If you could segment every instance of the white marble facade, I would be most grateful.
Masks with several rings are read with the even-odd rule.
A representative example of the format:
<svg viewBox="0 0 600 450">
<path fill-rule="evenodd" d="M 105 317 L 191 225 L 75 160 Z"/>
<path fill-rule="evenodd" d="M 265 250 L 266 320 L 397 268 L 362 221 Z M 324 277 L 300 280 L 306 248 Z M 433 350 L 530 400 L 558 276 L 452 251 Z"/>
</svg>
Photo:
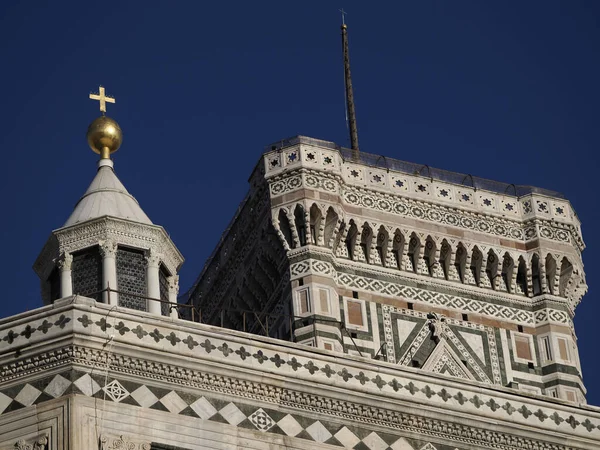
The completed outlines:
<svg viewBox="0 0 600 450">
<path fill-rule="evenodd" d="M 427 374 L 418 369 L 329 352 L 282 341 L 106 305 L 81 297 L 68 297 L 43 308 L 0 321 L 0 449 L 29 448 L 70 449 L 113 448 L 158 449 L 301 448 L 434 449 L 596 449 L 600 443 L 600 409 L 498 387 L 438 374 Z"/>
</svg>

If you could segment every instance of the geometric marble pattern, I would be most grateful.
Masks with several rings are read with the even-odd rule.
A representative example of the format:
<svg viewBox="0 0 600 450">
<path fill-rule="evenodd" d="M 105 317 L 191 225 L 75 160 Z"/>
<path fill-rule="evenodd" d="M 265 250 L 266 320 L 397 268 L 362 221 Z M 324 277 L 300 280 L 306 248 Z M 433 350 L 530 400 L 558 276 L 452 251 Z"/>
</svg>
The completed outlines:
<svg viewBox="0 0 600 450">
<path fill-rule="evenodd" d="M 416 448 L 404 438 L 385 432 L 377 432 L 356 427 L 302 416 L 247 404 L 229 402 L 172 390 L 112 379 L 103 389 L 87 389 L 91 384 L 103 381 L 103 377 L 74 372 L 76 380 L 71 386 L 77 386 L 81 393 L 96 391 L 93 397 L 101 399 L 107 394 L 105 400 L 110 401 L 115 397 L 120 402 L 133 406 L 138 406 L 171 413 L 194 417 L 204 420 L 229 423 L 234 426 L 309 440 L 347 449 L 364 450 L 412 450 Z M 24 384 L 18 391 L 14 399 L 20 406 L 14 404 L 10 397 L 0 392 L 0 411 L 4 411 L 9 404 L 13 404 L 12 411 L 35 403 L 42 392 L 30 384 Z M 61 375 L 56 375 L 45 383 L 49 387 L 59 382 L 62 386 L 68 378 Z M 121 396 L 109 395 L 113 390 L 109 386 L 116 386 Z M 431 450 L 437 448 L 428 442 L 422 449 Z"/>
<path fill-rule="evenodd" d="M 408 442 L 397 436 L 379 432 L 376 433 L 347 425 L 330 423 L 324 420 L 316 420 L 290 413 L 244 404 L 216 400 L 204 395 L 197 395 L 159 388 L 130 381 L 120 381 L 109 378 L 107 386 L 120 386 L 119 391 L 122 396 L 115 396 L 121 403 L 214 421 L 223 422 L 236 426 L 267 432 L 302 438 L 347 448 L 364 449 L 390 448 L 395 449 L 410 449 Z M 465 406 L 472 405 L 480 410 L 485 407 L 498 412 L 505 412 L 514 417 L 520 415 L 529 420 L 551 421 L 558 425 L 565 422 L 573 429 L 583 427 L 588 433 L 600 428 L 589 420 L 579 421 L 572 415 L 563 417 L 557 412 L 545 411 L 540 408 L 532 411 L 525 406 L 507 402 L 502 404 L 478 394 L 470 398 L 460 393 L 453 395 L 446 389 L 437 392 L 427 385 L 421 388 L 411 382 L 405 386 L 396 386 L 409 392 L 413 395 L 422 392 L 432 399 L 438 395 L 445 400 L 452 399 Z M 4 389 L 0 394 L 0 414 L 13 411 L 54 398 L 46 393 L 58 391 L 42 387 L 55 385 L 71 378 L 64 374 L 54 376 L 15 388 Z M 62 389 L 66 395 L 71 393 L 82 394 L 107 401 L 115 401 L 109 393 L 112 389 L 102 389 L 98 383 L 104 383 L 104 376 L 77 372 L 72 372 L 75 381 L 66 389 Z M 89 385 L 98 387 L 90 389 Z"/>
<path fill-rule="evenodd" d="M 598 424 L 583 416 L 554 410 L 551 405 L 531 410 L 520 400 L 501 400 L 466 387 L 463 389 L 444 387 L 433 380 L 429 382 L 413 380 L 401 373 L 394 374 L 351 366 L 345 367 L 342 359 L 338 363 L 285 353 L 266 347 L 245 345 L 217 338 L 209 339 L 184 328 L 162 328 L 126 319 L 107 320 L 104 314 L 78 312 L 70 317 L 58 312 L 53 316 L 47 316 L 42 320 L 30 322 L 23 331 L 20 324 L 7 331 L 12 343 L 18 338 L 16 345 L 23 345 L 19 340 L 37 336 L 37 329 L 41 334 L 52 325 L 61 329 L 74 326 L 98 336 L 114 333 L 116 342 L 121 340 L 130 344 L 135 343 L 150 348 L 172 348 L 178 352 L 192 352 L 200 357 L 218 358 L 223 363 L 229 361 L 240 368 L 245 367 L 264 368 L 268 371 L 313 379 L 326 383 L 357 388 L 378 393 L 417 398 L 442 406 L 452 402 L 476 410 L 485 415 L 503 416 L 507 419 L 542 423 L 550 419 L 558 426 L 568 426 L 580 433 L 598 433 Z M 132 402 L 143 407 L 154 408 L 158 405 L 162 410 L 177 410 L 181 405 L 175 397 L 164 399 L 169 407 L 160 402 L 167 393 L 155 391 L 151 386 L 132 386 L 121 383 L 130 394 L 122 398 L 121 402 Z M 103 378 L 95 379 L 86 374 L 75 380 L 70 389 L 101 399 L 105 391 L 97 394 L 104 382 Z M 77 354 L 87 355 L 77 358 L 80 364 L 96 367 L 107 354 L 75 345 Z M 14 401 L 18 389 L 22 390 L 24 386 L 14 386 L 9 389 L 0 389 L 0 393 L 14 400 L 3 409 L 4 413 L 23 407 L 22 403 Z M 0 379 L 7 381 L 17 379 L 21 370 L 32 370 L 10 365 L 0 366 Z M 129 356 L 122 360 L 112 360 L 111 370 L 126 363 L 128 373 L 140 370 Z M 156 369 L 145 360 L 140 376 L 148 376 L 155 370 L 166 371 L 164 364 Z M 387 305 L 383 305 L 386 340 L 388 331 L 393 328 Z M 28 388 L 20 398 L 28 403 L 37 392 Z M 40 402 L 53 397 L 52 393 L 42 393 L 34 402 Z M 60 349 L 52 352 L 52 358 L 69 354 Z M 449 325 L 461 325 L 461 321 L 445 318 Z M 190 412 L 197 415 L 188 404 L 180 413 Z M 32 386 L 41 392 L 48 387 L 44 384 Z M 0 395 L 0 405 L 8 401 Z M 468 324 L 469 327 L 480 328 L 478 324 Z M 239 390 L 235 384 L 232 389 Z M 492 366 L 498 364 L 492 360 Z M 64 351 L 71 351 L 68 346 Z"/>
<path fill-rule="evenodd" d="M 450 318 L 443 318 L 442 324 L 443 332 L 458 350 L 462 357 L 459 361 L 464 359 L 472 370 L 477 374 L 479 381 L 497 384 L 502 383 L 496 340 L 493 328 L 481 325 Z M 462 327 L 473 329 L 485 333 L 491 365 L 493 380 L 492 382 L 480 364 L 485 365 L 485 356 L 481 362 L 475 360 L 468 351 L 449 326 Z M 394 336 L 392 327 L 393 319 L 400 315 L 426 318 L 426 314 L 413 310 L 400 309 L 389 305 L 382 305 L 383 326 L 386 344 L 387 362 L 396 362 L 395 351 L 396 342 Z M 424 325 L 408 348 L 399 360 L 400 365 L 409 365 L 413 356 L 426 339 L 432 334 L 428 326 Z M 472 343 L 474 353 L 481 353 L 478 347 L 479 343 L 484 344 L 481 335 L 458 330 L 461 337 L 469 339 Z M 409 323 L 405 320 L 397 319 L 398 324 Z"/>
<path fill-rule="evenodd" d="M 290 264 L 290 272 L 293 277 L 299 277 L 309 273 L 332 276 L 338 285 L 351 290 L 357 289 L 397 297 L 402 297 L 414 302 L 421 302 L 446 308 L 458 310 L 465 313 L 475 313 L 500 319 L 507 320 L 526 325 L 533 325 L 550 321 L 568 325 L 572 327 L 572 322 L 566 312 L 557 310 L 543 310 L 535 312 L 488 302 L 453 295 L 387 281 L 381 279 L 362 276 L 338 271 L 329 263 L 311 259 Z"/>
</svg>

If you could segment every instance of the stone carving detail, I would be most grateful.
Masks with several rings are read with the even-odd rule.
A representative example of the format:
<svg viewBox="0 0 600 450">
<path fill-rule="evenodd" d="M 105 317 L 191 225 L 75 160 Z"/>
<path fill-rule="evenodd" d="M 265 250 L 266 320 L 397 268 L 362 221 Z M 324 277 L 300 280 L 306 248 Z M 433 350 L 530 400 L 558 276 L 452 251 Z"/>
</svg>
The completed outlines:
<svg viewBox="0 0 600 450">
<path fill-rule="evenodd" d="M 448 293 L 439 293 L 429 289 L 422 289 L 377 278 L 377 273 L 373 270 L 373 276 L 368 277 L 353 274 L 342 265 L 336 266 L 324 261 L 310 260 L 305 260 L 294 263 L 290 266 L 290 274 L 295 278 L 311 273 L 327 275 L 332 276 L 338 285 L 352 290 L 358 289 L 383 295 L 396 297 L 400 296 L 420 302 L 466 312 L 471 312 L 516 322 L 520 324 L 538 324 L 550 321 L 570 326 L 572 328 L 573 324 L 567 312 L 553 309 L 546 309 L 533 312 L 492 302 L 469 299 Z M 488 290 L 481 297 L 489 297 L 493 300 L 498 299 L 506 300 L 496 291 Z M 397 279 L 401 280 L 402 275 L 398 274 Z M 435 283 L 434 279 L 429 283 Z"/>
<path fill-rule="evenodd" d="M 432 334 L 432 336 L 436 341 L 436 342 L 444 336 L 445 336 L 444 329 L 444 323 L 445 319 L 440 315 L 434 312 L 432 312 L 427 314 L 427 319 L 428 319 L 427 323 Z"/>
<path fill-rule="evenodd" d="M 149 267 L 158 267 L 158 264 L 159 266 L 161 260 L 161 256 L 156 250 L 150 249 L 144 254 L 146 262 Z"/>
<path fill-rule="evenodd" d="M 526 283 L 526 275 L 539 260 L 546 261 L 550 255 L 556 263 L 566 258 L 568 264 L 573 266 L 572 273 L 566 272 L 558 290 L 558 273 L 555 269 L 555 283 L 546 287 L 545 279 L 541 279 L 542 286 L 536 294 L 550 294 L 568 299 L 574 309 L 587 289 L 580 258 L 569 252 L 543 256 L 539 251 L 528 252 L 510 247 L 483 245 L 479 242 L 463 239 L 459 240 L 447 234 L 425 233 L 417 229 L 401 228 L 364 220 L 364 218 L 345 216 L 344 211 L 331 206 L 327 209 L 333 211 L 337 218 L 342 217 L 336 229 L 340 231 L 338 240 L 327 239 L 327 255 L 335 255 L 334 259 L 339 267 L 344 266 L 344 260 L 349 259 L 356 263 L 365 263 L 371 266 L 384 266 L 389 270 L 414 273 L 430 279 L 439 280 L 440 284 L 457 288 L 456 283 L 480 288 L 499 297 L 505 292 L 507 301 L 513 301 L 516 296 L 533 297 L 533 286 Z M 317 211 L 323 218 L 325 207 L 315 202 L 311 205 L 298 202 L 272 209 L 272 221 L 284 248 L 295 254 L 310 241 L 309 228 L 316 231 Z M 297 237 L 296 228 L 306 230 L 308 239 L 301 243 Z M 293 217 L 291 210 L 304 212 Z M 291 226 L 295 219 L 297 226 Z M 288 230 L 285 235 L 282 226 Z M 286 223 L 282 225 L 282 216 Z M 374 231 L 378 230 L 377 239 Z M 544 270 L 543 263 L 539 270 Z M 388 257 L 383 258 L 385 251 Z M 311 216 L 306 212 L 311 210 Z"/>
<path fill-rule="evenodd" d="M 283 177 L 275 177 L 269 180 L 271 195 L 278 196 L 299 189 L 304 185 L 330 192 L 340 191 L 347 204 L 388 212 L 403 216 L 426 220 L 518 240 L 530 240 L 537 237 L 537 230 L 535 224 L 539 226 L 540 235 L 546 239 L 564 242 L 572 242 L 583 251 L 584 245 L 578 229 L 572 224 L 566 224 L 543 219 L 534 219 L 526 222 L 489 216 L 484 217 L 469 211 L 461 211 L 457 215 L 454 208 L 427 202 L 419 201 L 392 194 L 383 195 L 363 188 L 359 189 L 345 185 L 343 181 L 334 182 L 328 178 L 335 175 L 305 169 L 301 169 Z"/>
<path fill-rule="evenodd" d="M 122 435 L 117 437 L 106 435 L 102 435 L 100 439 L 100 450 L 151 450 L 151 443 L 147 441 L 133 441 L 130 437 Z"/>
<path fill-rule="evenodd" d="M 139 376 L 144 374 L 167 383 L 173 383 L 184 387 L 216 392 L 220 395 L 232 395 L 239 399 L 254 400 L 280 405 L 302 411 L 325 414 L 337 420 L 352 420 L 367 426 L 381 426 L 391 430 L 402 430 L 450 439 L 460 442 L 497 449 L 513 450 L 517 448 L 544 450 L 567 450 L 564 446 L 529 439 L 494 431 L 482 430 L 476 427 L 418 416 L 413 413 L 396 411 L 380 407 L 316 395 L 283 387 L 207 373 L 167 364 L 120 355 L 111 359 L 111 368 L 117 372 Z M 489 413 L 488 410 L 502 414 L 511 420 L 543 422 L 549 417 L 557 426 L 564 421 L 580 433 L 597 435 L 599 426 L 580 414 L 568 416 L 566 411 L 541 410 L 535 414 L 526 406 L 533 406 L 517 401 L 489 397 L 477 389 L 473 392 L 449 387 L 443 388 L 432 383 L 414 380 L 409 382 L 401 377 L 388 381 L 380 375 L 369 380 L 375 373 L 343 369 L 340 373 L 346 380 L 355 378 L 359 382 L 371 382 L 380 386 L 388 385 L 397 392 L 402 391 L 404 395 L 422 399 L 424 394 L 434 404 L 444 405 L 451 397 L 466 408 L 476 407 L 478 413 Z M 74 358 L 69 362 L 98 368 L 95 362 L 102 351 L 76 346 L 70 352 Z M 233 351 L 236 345 L 216 347 L 207 339 L 203 344 L 204 351 L 225 352 L 235 358 L 244 355 L 243 360 L 252 357 L 268 358 L 262 352 L 252 355 L 243 348 Z M 132 442 L 139 447 L 110 447 L 115 443 L 120 446 L 132 441 L 120 437 L 115 440 L 106 435 L 106 449 L 132 448 L 137 450 L 142 443 Z M 317 359 L 302 366 L 308 371 L 325 371 Z M 73 379 L 90 377 L 84 372 L 75 371 L 67 377 Z M 288 363 L 296 372 L 302 365 L 294 358 Z M 36 370 L 44 370 L 45 366 L 36 364 Z M 173 390 L 170 395 L 174 397 L 178 393 Z"/>
<path fill-rule="evenodd" d="M 117 244 L 115 241 L 109 240 L 103 240 L 105 241 L 100 241 L 99 245 L 101 256 L 104 258 L 114 258 L 116 257 L 117 249 Z"/>
<path fill-rule="evenodd" d="M 71 270 L 73 261 L 73 255 L 70 253 L 62 252 L 58 259 L 57 264 L 58 268 L 62 271 L 63 270 Z"/>
<path fill-rule="evenodd" d="M 125 398 L 129 395 L 129 393 L 118 380 L 113 380 L 103 388 L 107 395 L 115 402 L 119 402 Z"/>
<path fill-rule="evenodd" d="M 23 439 L 18 440 L 13 447 L 17 450 L 47 450 L 48 440 L 47 436 L 42 436 L 37 438 L 33 442 L 29 442 Z"/>
<path fill-rule="evenodd" d="M 455 319 L 447 318 L 433 312 L 427 314 L 427 320 L 404 354 L 399 360 L 398 365 L 409 365 L 412 359 L 430 333 L 438 344 L 442 340 L 448 340 L 456 347 L 462 357 L 469 365 L 477 376 L 479 381 L 492 384 L 501 384 L 502 380 L 495 336 L 494 329 L 486 326 L 467 323 L 470 328 L 475 328 L 486 333 L 488 344 L 493 380 L 490 379 L 482 367 L 470 354 L 449 326 L 449 324 L 462 326 L 466 325 Z M 395 362 L 395 343 L 393 339 L 391 313 L 400 313 L 423 317 L 423 313 L 410 310 L 400 310 L 388 305 L 382 305 L 384 332 L 386 339 L 387 362 Z"/>
<path fill-rule="evenodd" d="M 95 245 L 101 242 L 110 240 L 119 244 L 141 249 L 153 248 L 163 256 L 163 262 L 171 273 L 176 273 L 184 258 L 177 250 L 162 228 L 140 224 L 114 218 L 105 217 L 55 232 L 55 236 L 58 242 L 57 250 L 70 253 Z"/>
</svg>

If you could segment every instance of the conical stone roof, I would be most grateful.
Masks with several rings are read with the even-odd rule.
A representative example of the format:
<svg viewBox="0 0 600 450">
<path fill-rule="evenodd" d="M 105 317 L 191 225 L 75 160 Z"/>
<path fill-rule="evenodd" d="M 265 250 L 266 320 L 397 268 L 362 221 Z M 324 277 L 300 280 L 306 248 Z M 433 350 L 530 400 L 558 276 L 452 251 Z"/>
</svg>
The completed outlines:
<svg viewBox="0 0 600 450">
<path fill-rule="evenodd" d="M 112 161 L 104 159 L 100 161 L 99 170 L 85 193 L 77 203 L 73 212 L 63 226 L 66 227 L 104 216 L 109 216 L 126 219 L 145 224 L 152 225 L 151 221 L 141 208 L 136 200 L 127 190 L 118 178 L 115 173 L 112 166 Z"/>
</svg>

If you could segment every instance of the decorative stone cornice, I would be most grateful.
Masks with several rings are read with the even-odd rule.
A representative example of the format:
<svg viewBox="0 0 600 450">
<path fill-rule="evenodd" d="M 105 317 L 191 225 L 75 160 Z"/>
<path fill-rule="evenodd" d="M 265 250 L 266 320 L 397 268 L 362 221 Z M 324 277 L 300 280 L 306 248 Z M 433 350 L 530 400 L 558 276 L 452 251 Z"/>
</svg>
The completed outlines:
<svg viewBox="0 0 600 450">
<path fill-rule="evenodd" d="M 580 408 L 540 397 L 529 397 L 510 389 L 495 387 L 476 382 L 461 382 L 444 375 L 427 373 L 382 362 L 311 350 L 299 345 L 183 321 L 157 317 L 142 312 L 133 317 L 127 310 L 114 309 L 86 300 L 82 305 L 76 298 L 61 300 L 56 309 L 45 309 L 38 314 L 20 318 L 17 325 L 6 321 L 0 328 L 0 392 L 9 393 L 2 389 L 3 382 L 15 387 L 15 380 L 45 375 L 53 368 L 71 366 L 93 370 L 106 367 L 113 373 L 124 376 L 204 390 L 329 414 L 370 424 L 375 416 L 380 426 L 395 427 L 402 412 L 390 409 L 361 406 L 348 398 L 365 395 L 393 404 L 412 404 L 414 408 L 426 407 L 472 415 L 479 420 L 491 420 L 520 425 L 592 439 L 600 439 L 600 411 L 593 408 Z M 66 342 L 75 336 L 80 344 L 50 351 L 43 349 L 47 341 Z M 101 348 L 101 341 L 111 339 L 112 353 L 108 354 Z M 24 354 L 16 361 L 12 349 L 24 348 Z M 305 387 L 310 385 L 321 393 L 306 394 Z M 281 376 L 286 380 L 285 386 L 280 385 Z M 135 356 L 129 351 L 135 346 Z"/>
<path fill-rule="evenodd" d="M 295 168 L 269 180 L 271 196 L 276 197 L 305 187 L 339 195 L 349 205 L 440 224 L 517 241 L 525 242 L 540 238 L 566 243 L 573 243 L 579 252 L 586 248 L 582 238 L 579 224 L 567 219 L 559 221 L 553 218 L 525 216 L 521 218 L 512 215 L 502 216 L 481 210 L 462 209 L 459 205 L 448 205 L 435 202 L 428 198 L 414 198 L 406 197 L 400 192 L 379 192 L 370 188 L 349 185 L 333 174 L 306 168 Z M 518 199 L 514 199 L 515 205 L 520 204 Z"/>
<path fill-rule="evenodd" d="M 120 396 L 113 396 L 108 391 L 105 401 L 119 402 L 131 393 L 122 387 L 126 383 L 131 389 L 160 382 L 163 392 L 170 391 L 168 396 L 182 399 L 191 398 L 190 402 L 199 395 L 227 396 L 239 404 L 260 402 L 276 408 L 285 408 L 297 417 L 311 416 L 315 413 L 331 420 L 349 422 L 356 427 L 383 429 L 389 432 L 407 431 L 430 437 L 491 449 L 518 450 L 524 448 L 538 450 L 572 450 L 587 441 L 598 440 L 597 425 L 598 414 L 557 407 L 553 411 L 514 397 L 509 401 L 498 396 L 487 397 L 488 392 L 469 393 L 451 388 L 442 388 L 438 393 L 436 384 L 410 381 L 406 385 L 397 384 L 398 389 L 412 395 L 415 401 L 392 401 L 387 397 L 376 403 L 366 400 L 360 389 L 353 387 L 344 392 L 332 391 L 318 381 L 320 368 L 313 363 L 308 366 L 316 369 L 316 385 L 296 380 L 293 373 L 287 376 L 288 382 L 284 385 L 278 382 L 271 384 L 268 373 L 254 381 L 243 376 L 244 372 L 236 371 L 234 376 L 195 370 L 178 365 L 123 355 L 118 352 L 108 358 L 102 350 L 76 346 L 72 352 L 75 358 L 72 362 L 79 369 L 52 376 L 43 380 L 44 384 L 71 383 L 65 380 L 72 380 L 78 394 L 92 396 L 105 386 L 92 384 L 88 371 L 106 367 L 111 370 L 111 385 L 119 386 Z M 123 447 L 110 447 L 113 443 L 129 442 L 135 445 L 147 444 L 147 441 L 133 441 L 125 437 L 107 437 L 104 448 L 117 449 Z M 451 411 L 460 410 L 462 417 L 470 417 L 469 423 L 453 421 Z M 528 437 L 513 433 L 515 423 L 528 427 Z M 493 431 L 486 427 L 490 414 L 479 414 L 489 410 L 495 411 Z M 52 391 L 55 395 L 69 395 L 72 391 L 65 386 L 62 394 Z M 562 443 L 567 434 L 572 446 L 566 447 Z M 27 386 L 13 386 L 12 391 L 17 392 Z M 346 377 L 353 375 L 348 371 L 343 371 Z M 358 378 L 368 379 L 362 372 Z M 420 405 L 427 404 L 426 413 Z M 444 403 L 439 404 L 438 395 Z"/>
<path fill-rule="evenodd" d="M 183 257 L 163 228 L 159 226 L 136 223 L 128 220 L 105 216 L 100 218 L 54 231 L 34 264 L 35 271 L 42 280 L 46 280 L 55 264 L 55 260 L 63 253 L 72 253 L 96 245 L 105 244 L 101 251 L 114 251 L 114 245 L 121 245 L 128 246 L 142 250 L 151 250 L 161 255 L 161 260 L 165 265 L 170 273 L 176 274 L 184 260 Z"/>
<path fill-rule="evenodd" d="M 558 297 L 544 296 L 544 299 L 551 297 L 556 305 L 563 305 L 562 310 L 548 307 L 543 301 L 533 302 L 528 298 L 490 290 L 472 289 L 462 284 L 437 281 L 433 279 L 380 268 L 376 270 L 372 267 L 361 263 L 347 262 L 334 265 L 326 261 L 311 259 L 307 259 L 291 263 L 290 272 L 293 280 L 308 275 L 319 275 L 333 278 L 337 285 L 352 290 L 357 289 L 388 297 L 410 299 L 410 301 L 427 303 L 434 306 L 476 313 L 520 324 L 535 326 L 548 322 L 552 322 L 573 328 L 572 311 L 566 301 Z M 410 286 L 416 281 L 425 287 Z M 456 289 L 450 287 L 451 283 L 456 285 Z M 385 272 L 385 278 L 381 276 Z"/>
</svg>

